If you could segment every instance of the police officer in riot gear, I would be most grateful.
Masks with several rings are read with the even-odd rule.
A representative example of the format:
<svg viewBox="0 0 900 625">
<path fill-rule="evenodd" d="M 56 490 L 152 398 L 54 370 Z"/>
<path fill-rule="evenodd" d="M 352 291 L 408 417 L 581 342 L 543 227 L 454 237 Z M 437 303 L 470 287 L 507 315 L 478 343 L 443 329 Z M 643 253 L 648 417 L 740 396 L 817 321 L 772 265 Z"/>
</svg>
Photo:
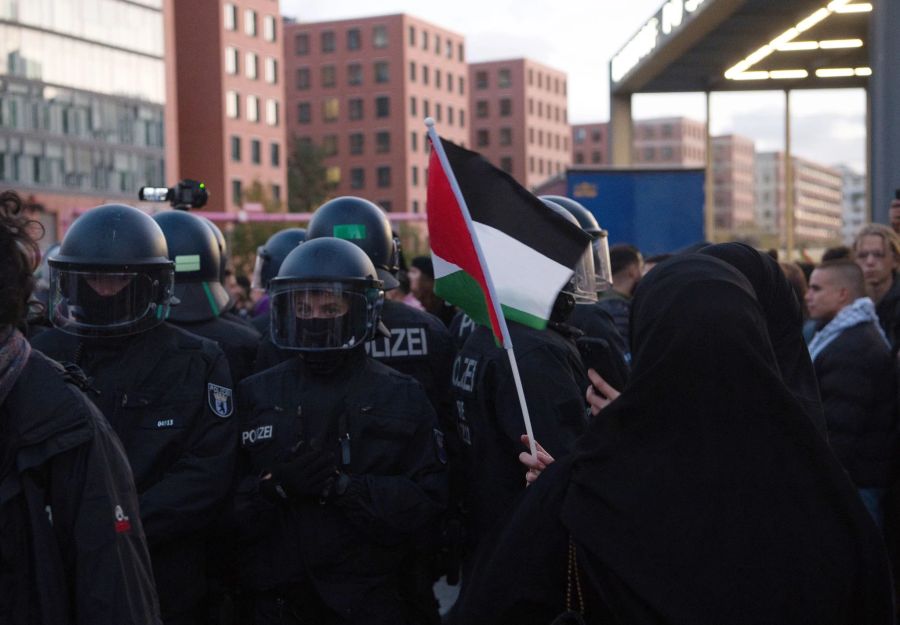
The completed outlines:
<svg viewBox="0 0 900 625">
<path fill-rule="evenodd" d="M 168 317 L 169 322 L 202 337 L 215 341 L 222 349 L 228 361 L 232 379 L 236 383 L 251 374 L 260 336 L 253 328 L 221 318 L 230 303 L 229 296 L 221 281 L 220 271 L 222 267 L 220 249 L 211 230 L 199 217 L 185 211 L 172 210 L 155 215 L 154 219 L 165 234 L 169 258 L 174 262 L 175 274 L 174 296 L 179 300 L 178 306 L 173 306 Z"/>
<path fill-rule="evenodd" d="M 457 423 L 466 488 L 464 496 L 466 512 L 467 558 L 464 564 L 463 585 L 479 544 L 505 517 L 525 484 L 517 457 L 524 448 L 521 438 L 525 428 L 511 367 L 505 350 L 497 346 L 491 330 L 483 326 L 476 326 L 455 359 L 452 376 Z M 537 330 L 509 320 L 508 326 L 536 439 L 550 454 L 550 446 L 565 456 L 588 423 L 585 396 L 589 383 L 575 340 L 582 334 L 566 323 L 578 300 L 595 299 L 591 249 L 587 247 L 567 286 L 558 294 L 546 330 Z M 561 214 L 566 213 L 560 207 L 548 207 Z"/>
<path fill-rule="evenodd" d="M 611 315 L 593 298 L 578 298 L 567 322 L 585 334 L 578 342 L 585 365 L 594 369 L 616 388 L 623 388 L 629 376 L 630 349 L 619 332 Z M 592 253 L 596 283 L 595 289 L 598 295 L 612 287 L 612 279 L 606 230 L 601 229 L 593 214 L 578 202 L 563 196 L 541 196 L 542 201 L 555 210 L 562 209 L 568 213 L 569 220 L 577 224 L 592 237 Z"/>
<path fill-rule="evenodd" d="M 219 249 L 220 257 L 220 267 L 219 274 L 220 282 L 227 288 L 225 281 L 228 274 L 229 266 L 229 254 L 227 241 L 221 229 L 211 220 L 205 217 L 197 216 L 210 230 L 213 234 L 216 240 Z M 220 317 L 228 321 L 235 322 L 254 329 L 250 320 L 234 312 L 234 308 L 236 303 L 232 297 L 229 297 L 229 301 L 221 312 Z M 261 337 L 257 330 L 257 342 Z"/>
<path fill-rule="evenodd" d="M 306 230 L 301 228 L 287 228 L 276 233 L 269 238 L 264 245 L 258 248 L 254 271 L 251 283 L 251 289 L 267 291 L 270 280 L 277 275 L 282 262 L 290 252 L 306 239 Z M 269 310 L 270 303 L 268 293 L 259 303 L 256 310 L 256 314 L 251 321 L 255 329 L 266 339 L 270 337 L 269 324 L 270 319 Z"/>
<path fill-rule="evenodd" d="M 405 592 L 403 563 L 420 537 L 442 513 L 447 490 L 446 458 L 435 414 L 419 382 L 367 357 L 364 346 L 378 328 L 383 297 L 382 284 L 370 259 L 356 246 L 337 238 L 321 238 L 304 243 L 288 255 L 270 286 L 273 342 L 280 348 L 294 351 L 297 356 L 245 380 L 238 391 L 243 453 L 234 518 L 243 549 L 240 568 L 245 586 L 252 593 L 255 625 L 294 625 L 299 623 L 390 625 L 420 622 Z"/>
<path fill-rule="evenodd" d="M 164 322 L 173 301 L 175 266 L 169 258 L 164 234 L 152 218 L 132 207 L 113 204 L 92 209 L 77 219 L 64 238 L 58 256 L 50 260 L 49 315 L 55 328 L 35 337 L 33 345 L 54 359 L 78 365 L 84 371 L 93 390 L 91 396 L 120 437 L 133 471 L 165 625 L 197 623 L 205 594 L 203 535 L 218 513 L 231 484 L 237 441 L 230 376 L 224 354 L 215 344 Z"/>
</svg>

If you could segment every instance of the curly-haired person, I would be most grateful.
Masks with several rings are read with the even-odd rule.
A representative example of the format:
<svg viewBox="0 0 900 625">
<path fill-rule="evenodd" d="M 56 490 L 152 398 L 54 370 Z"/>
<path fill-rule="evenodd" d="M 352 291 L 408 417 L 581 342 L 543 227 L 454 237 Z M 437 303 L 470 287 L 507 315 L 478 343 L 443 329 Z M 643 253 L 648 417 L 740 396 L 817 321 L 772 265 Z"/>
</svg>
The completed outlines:
<svg viewBox="0 0 900 625">
<path fill-rule="evenodd" d="M 104 418 L 79 387 L 84 381 L 31 347 L 21 333 L 34 283 L 33 272 L 41 256 L 31 234 L 36 224 L 23 215 L 21 198 L 12 191 L 0 192 L 0 623 L 15 625 L 159 624 L 159 609 L 132 476 L 120 442 Z"/>
</svg>

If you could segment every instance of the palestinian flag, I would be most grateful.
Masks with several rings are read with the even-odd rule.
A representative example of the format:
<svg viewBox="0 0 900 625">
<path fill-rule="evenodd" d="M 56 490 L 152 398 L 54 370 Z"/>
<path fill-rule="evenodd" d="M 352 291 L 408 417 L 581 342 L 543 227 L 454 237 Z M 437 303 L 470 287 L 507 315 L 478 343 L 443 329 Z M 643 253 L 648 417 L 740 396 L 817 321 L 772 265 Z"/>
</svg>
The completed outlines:
<svg viewBox="0 0 900 625">
<path fill-rule="evenodd" d="M 551 210 L 507 174 L 493 166 L 480 155 L 439 138 L 431 127 L 429 134 L 432 146 L 428 174 L 427 203 L 428 224 L 435 276 L 435 294 L 465 311 L 477 323 L 490 327 L 499 343 L 506 347 L 508 334 L 496 313 L 498 300 L 504 318 L 538 329 L 545 328 L 557 295 L 573 275 L 573 269 L 590 242 L 590 237 L 579 228 Z"/>
</svg>

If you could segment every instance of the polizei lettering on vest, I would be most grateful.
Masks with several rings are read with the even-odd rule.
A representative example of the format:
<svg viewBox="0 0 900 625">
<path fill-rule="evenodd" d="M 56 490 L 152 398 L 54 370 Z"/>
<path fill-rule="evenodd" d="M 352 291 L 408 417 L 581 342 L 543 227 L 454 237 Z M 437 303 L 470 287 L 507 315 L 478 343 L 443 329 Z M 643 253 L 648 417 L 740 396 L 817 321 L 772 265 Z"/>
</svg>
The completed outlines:
<svg viewBox="0 0 900 625">
<path fill-rule="evenodd" d="M 397 328 L 391 329 L 391 338 L 379 337 L 366 343 L 367 354 L 374 358 L 420 357 L 428 355 L 428 349 L 427 334 L 424 328 L 411 327 L 413 328 Z"/>
<path fill-rule="evenodd" d="M 458 357 L 454 360 L 452 376 L 452 383 L 454 387 L 470 392 L 474 389 L 475 380 L 478 362 L 477 360 L 465 357 Z"/>
</svg>

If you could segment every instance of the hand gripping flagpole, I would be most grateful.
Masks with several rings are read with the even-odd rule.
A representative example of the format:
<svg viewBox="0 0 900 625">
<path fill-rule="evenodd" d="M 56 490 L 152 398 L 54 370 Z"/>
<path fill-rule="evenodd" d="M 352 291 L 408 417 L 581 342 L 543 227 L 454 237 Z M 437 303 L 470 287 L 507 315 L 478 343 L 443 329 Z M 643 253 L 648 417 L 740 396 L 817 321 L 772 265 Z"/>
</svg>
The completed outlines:
<svg viewBox="0 0 900 625">
<path fill-rule="evenodd" d="M 536 444 L 522 383 L 514 352 L 513 345 L 499 299 L 478 238 L 464 197 L 443 148 L 441 140 L 434 127 L 435 123 L 433 118 L 427 117 L 425 121 L 427 132 L 433 148 L 436 152 L 460 208 L 477 255 L 488 290 L 490 300 L 501 331 L 503 346 L 508 356 L 529 441 L 531 455 L 536 461 L 537 457 Z"/>
</svg>

